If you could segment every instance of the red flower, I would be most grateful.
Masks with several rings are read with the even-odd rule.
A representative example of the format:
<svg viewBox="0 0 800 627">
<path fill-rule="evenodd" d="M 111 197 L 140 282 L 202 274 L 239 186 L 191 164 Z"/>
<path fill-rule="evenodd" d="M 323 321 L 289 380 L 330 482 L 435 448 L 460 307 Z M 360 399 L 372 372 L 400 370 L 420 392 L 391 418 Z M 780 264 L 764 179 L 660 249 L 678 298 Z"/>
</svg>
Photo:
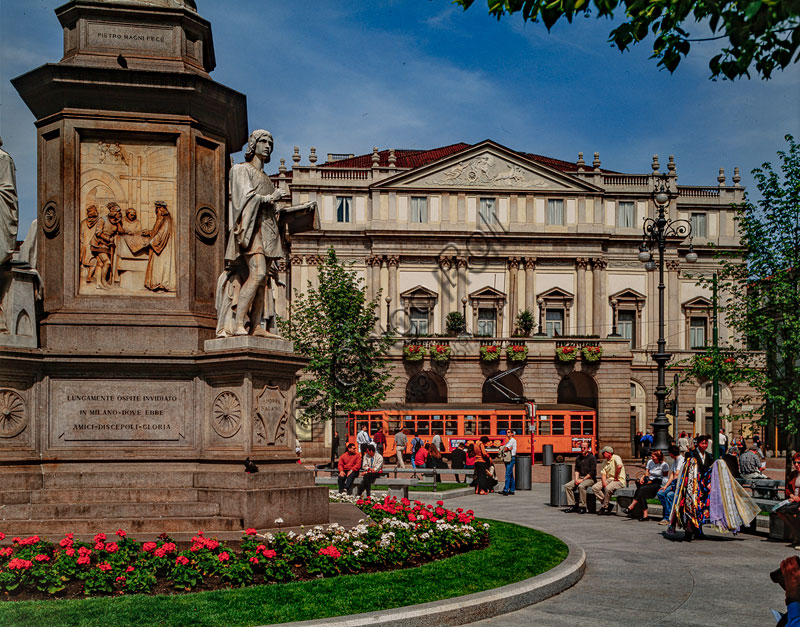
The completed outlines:
<svg viewBox="0 0 800 627">
<path fill-rule="evenodd" d="M 72 546 L 74 541 L 70 538 L 64 537 L 59 543 L 59 545 L 63 548 L 67 548 Z"/>
<path fill-rule="evenodd" d="M 87 555 L 82 555 L 84 556 L 80 556 L 77 560 L 77 564 L 82 565 L 86 565 L 90 563 L 90 557 Z"/>
<path fill-rule="evenodd" d="M 188 565 L 190 560 L 186 557 L 180 555 L 176 557 L 176 564 L 183 565 Z"/>
<path fill-rule="evenodd" d="M 334 558 L 338 558 L 341 556 L 341 552 L 333 545 L 329 545 L 329 546 L 319 549 L 318 554 L 328 556 Z"/>
<path fill-rule="evenodd" d="M 276 551 L 269 549 L 264 549 L 260 552 L 265 558 L 269 558 L 270 559 L 276 557 L 277 554 Z"/>
<path fill-rule="evenodd" d="M 95 550 L 99 550 L 100 551 L 105 549 L 105 544 L 102 542 L 97 542 L 95 545 Z"/>
<path fill-rule="evenodd" d="M 4 540 L 6 536 L 3 532 L 0 532 L 0 541 Z"/>
<path fill-rule="evenodd" d="M 167 553 L 165 549 L 162 546 L 154 551 L 154 556 L 157 557 L 162 558 L 160 557 L 165 557 Z"/>
<path fill-rule="evenodd" d="M 225 552 L 220 553 L 218 557 L 219 562 L 224 562 L 229 561 L 230 557 L 228 553 L 224 551 Z"/>
<path fill-rule="evenodd" d="M 145 542 L 142 546 L 142 550 L 145 552 L 152 552 L 156 550 L 157 546 L 158 545 L 154 542 Z"/>
<path fill-rule="evenodd" d="M 0 548 L 0 557 L 6 557 L 10 556 L 13 552 L 13 548 L 11 547 L 7 547 L 3 548 Z"/>
<path fill-rule="evenodd" d="M 65 554 L 70 557 L 74 556 L 75 552 L 75 549 L 70 547 L 66 549 L 65 550 Z"/>
<path fill-rule="evenodd" d="M 245 530 L 245 533 L 248 535 L 256 535 L 257 532 L 255 528 L 249 528 Z"/>
<path fill-rule="evenodd" d="M 98 564 L 97 568 L 102 571 L 105 572 L 109 571 L 112 569 L 111 565 L 107 562 L 103 562 L 105 563 Z"/>
<path fill-rule="evenodd" d="M 125 531 L 121 529 L 119 529 L 116 531 L 116 535 L 121 538 L 123 538 L 127 535 Z"/>
<path fill-rule="evenodd" d="M 134 567 L 129 565 L 126 569 L 125 572 L 130 573 L 130 572 L 134 572 L 135 568 Z"/>
<path fill-rule="evenodd" d="M 735 358 L 731 357 L 724 359 L 724 363 L 735 363 Z"/>
<path fill-rule="evenodd" d="M 104 542 L 106 539 L 106 535 L 103 533 L 99 533 L 94 536 L 94 541 L 95 543 L 100 542 Z"/>
<path fill-rule="evenodd" d="M 90 555 L 92 552 L 92 550 L 86 547 L 79 547 L 78 552 L 80 556 L 84 557 Z"/>
<path fill-rule="evenodd" d="M 34 559 L 38 562 L 45 562 L 50 561 L 50 557 L 48 555 L 42 554 L 37 554 Z"/>
<path fill-rule="evenodd" d="M 26 570 L 30 569 L 33 565 L 31 561 L 18 558 L 14 558 L 9 561 L 8 566 L 8 570 Z"/>
<path fill-rule="evenodd" d="M 121 582 L 119 583 L 125 584 L 126 581 L 126 577 L 124 576 L 119 576 L 114 580 L 117 582 Z"/>
<path fill-rule="evenodd" d="M 105 545 L 105 550 L 110 553 L 114 553 L 118 551 L 120 549 L 119 548 L 118 544 L 114 542 L 110 542 Z"/>
<path fill-rule="evenodd" d="M 496 353 L 497 351 L 497 346 L 493 345 L 486 347 L 486 351 L 490 353 Z"/>
<path fill-rule="evenodd" d="M 258 558 L 254 556 L 249 558 L 249 562 L 254 564 L 258 564 L 259 562 Z"/>
</svg>

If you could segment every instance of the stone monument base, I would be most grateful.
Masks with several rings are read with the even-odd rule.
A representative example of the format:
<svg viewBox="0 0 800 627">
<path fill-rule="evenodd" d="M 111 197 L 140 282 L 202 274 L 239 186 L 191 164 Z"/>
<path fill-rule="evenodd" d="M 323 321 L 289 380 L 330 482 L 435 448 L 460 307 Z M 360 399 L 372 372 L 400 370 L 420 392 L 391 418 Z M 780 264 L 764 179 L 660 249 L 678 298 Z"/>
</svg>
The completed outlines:
<svg viewBox="0 0 800 627">
<path fill-rule="evenodd" d="M 283 526 L 309 525 L 328 522 L 328 490 L 314 485 L 313 472 L 298 465 L 295 450 L 294 405 L 296 375 L 306 361 L 291 352 L 291 342 L 266 338 L 231 338 L 214 345 L 215 351 L 170 352 L 168 345 L 158 354 L 104 354 L 57 354 L 41 349 L 0 348 L 0 529 L 7 534 L 81 532 L 122 528 L 142 532 L 225 531 L 274 527 L 276 518 L 283 519 Z M 259 465 L 259 473 L 245 473 L 245 458 Z"/>
</svg>

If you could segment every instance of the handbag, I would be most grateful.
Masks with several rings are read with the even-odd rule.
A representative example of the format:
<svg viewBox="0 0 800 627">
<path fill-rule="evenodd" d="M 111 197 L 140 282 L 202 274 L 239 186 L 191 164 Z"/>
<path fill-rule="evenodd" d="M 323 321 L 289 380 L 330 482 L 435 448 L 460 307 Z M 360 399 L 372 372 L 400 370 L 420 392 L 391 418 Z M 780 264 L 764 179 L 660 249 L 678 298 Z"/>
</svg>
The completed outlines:
<svg viewBox="0 0 800 627">
<path fill-rule="evenodd" d="M 501 458 L 504 463 L 510 463 L 512 459 L 512 454 L 511 450 L 507 449 L 504 449 L 503 453 Z"/>
</svg>

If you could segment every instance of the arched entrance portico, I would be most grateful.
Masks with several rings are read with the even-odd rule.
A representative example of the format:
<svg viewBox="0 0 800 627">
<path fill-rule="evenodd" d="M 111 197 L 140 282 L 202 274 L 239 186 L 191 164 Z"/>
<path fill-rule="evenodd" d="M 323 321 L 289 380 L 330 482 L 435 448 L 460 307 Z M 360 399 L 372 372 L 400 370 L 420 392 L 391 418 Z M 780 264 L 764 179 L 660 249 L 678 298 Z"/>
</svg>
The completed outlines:
<svg viewBox="0 0 800 627">
<path fill-rule="evenodd" d="M 446 381 L 439 375 L 430 371 L 421 371 L 410 378 L 406 386 L 406 403 L 443 404 L 448 402 L 447 395 L 448 394 Z"/>
<path fill-rule="evenodd" d="M 582 372 L 572 372 L 559 382 L 557 396 L 559 404 L 575 404 L 587 406 L 597 410 L 598 408 L 598 388 L 596 383 L 592 377 Z"/>
</svg>

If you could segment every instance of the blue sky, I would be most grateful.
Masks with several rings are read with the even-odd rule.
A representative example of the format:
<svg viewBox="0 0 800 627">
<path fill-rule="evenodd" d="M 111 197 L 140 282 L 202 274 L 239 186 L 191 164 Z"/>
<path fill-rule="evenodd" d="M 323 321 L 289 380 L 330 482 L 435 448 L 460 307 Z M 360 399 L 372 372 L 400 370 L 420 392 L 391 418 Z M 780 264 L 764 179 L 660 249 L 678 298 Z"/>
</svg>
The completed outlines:
<svg viewBox="0 0 800 627">
<path fill-rule="evenodd" d="M 488 15 L 481 0 L 465 13 L 447 0 L 270 2 L 259 0 L 196 0 L 201 15 L 212 23 L 217 63 L 213 78 L 247 95 L 250 128 L 270 128 L 276 140 L 273 170 L 282 156 L 290 165 L 293 146 L 299 144 L 305 164 L 312 145 L 323 160 L 327 153 L 366 153 L 378 148 L 430 148 L 462 141 L 475 142 L 488 138 L 514 149 L 575 161 L 580 150 L 588 162 L 597 150 L 605 168 L 627 172 L 649 172 L 652 154 L 659 154 L 663 168 L 670 153 L 675 155 L 680 184 L 715 185 L 719 167 L 725 167 L 729 185 L 734 166 L 740 166 L 744 183 L 754 189 L 750 170 L 766 160 L 774 162 L 788 132 L 800 138 L 800 66 L 796 65 L 771 80 L 709 81 L 707 64 L 712 44 L 698 45 L 673 75 L 657 69 L 646 44 L 623 55 L 605 41 L 612 25 L 608 20 L 582 19 L 558 26 L 549 35 L 541 24 L 524 24 L 517 15 L 499 22 Z M 35 215 L 35 121 L 8 80 L 42 64 L 60 60 L 63 51 L 61 28 L 53 12 L 64 0 L 0 0 L 0 135 L 17 164 L 21 211 L 20 238 Z"/>
</svg>

